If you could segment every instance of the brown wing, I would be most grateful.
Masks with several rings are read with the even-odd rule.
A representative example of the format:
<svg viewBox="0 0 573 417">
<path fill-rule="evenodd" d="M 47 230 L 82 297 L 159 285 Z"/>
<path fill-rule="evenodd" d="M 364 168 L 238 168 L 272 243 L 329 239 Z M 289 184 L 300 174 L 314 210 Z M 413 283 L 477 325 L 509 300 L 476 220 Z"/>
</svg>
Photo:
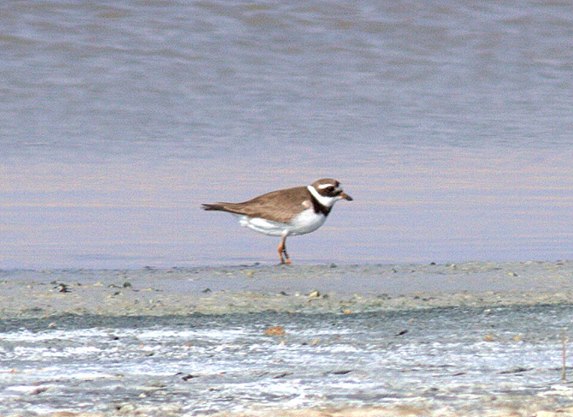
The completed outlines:
<svg viewBox="0 0 573 417">
<path fill-rule="evenodd" d="M 302 203 L 307 200 L 310 205 L 311 196 L 306 187 L 297 187 L 293 188 L 275 191 L 259 196 L 251 200 L 240 203 L 227 203 L 223 202 L 214 204 L 204 204 L 203 208 L 207 210 L 217 210 L 254 217 L 259 217 L 278 222 L 287 222 L 291 220 L 293 216 L 293 211 L 297 213 L 306 207 Z"/>
</svg>

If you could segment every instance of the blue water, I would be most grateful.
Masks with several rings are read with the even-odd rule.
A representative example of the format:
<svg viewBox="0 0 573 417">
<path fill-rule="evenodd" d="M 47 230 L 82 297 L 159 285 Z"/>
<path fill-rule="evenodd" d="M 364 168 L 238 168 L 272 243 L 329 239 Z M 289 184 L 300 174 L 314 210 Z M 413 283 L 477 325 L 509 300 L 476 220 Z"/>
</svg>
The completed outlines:
<svg viewBox="0 0 573 417">
<path fill-rule="evenodd" d="M 4 2 L 0 8 L 0 268 L 123 268 L 276 262 L 276 241 L 239 228 L 231 217 L 200 211 L 200 203 L 221 200 L 244 200 L 272 189 L 307 184 L 323 176 L 337 177 L 356 201 L 338 204 L 325 226 L 311 235 L 290 239 L 289 252 L 296 263 L 357 263 L 553 259 L 571 258 L 573 251 L 573 50 L 573 5 L 566 2 L 525 2 L 509 5 L 446 1 L 435 5 L 416 2 L 277 2 L 86 2 L 49 0 Z"/>
</svg>

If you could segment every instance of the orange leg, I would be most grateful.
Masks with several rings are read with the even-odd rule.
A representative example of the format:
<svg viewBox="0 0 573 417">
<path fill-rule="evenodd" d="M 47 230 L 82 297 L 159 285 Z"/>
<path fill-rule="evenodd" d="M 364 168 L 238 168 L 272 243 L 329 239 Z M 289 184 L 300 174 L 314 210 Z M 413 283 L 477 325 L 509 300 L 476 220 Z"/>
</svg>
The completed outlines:
<svg viewBox="0 0 573 417">
<path fill-rule="evenodd" d="M 278 252 L 281 264 L 291 264 L 291 261 L 287 252 L 286 247 L 286 235 L 281 238 L 281 239 L 280 243 L 278 247 Z"/>
</svg>

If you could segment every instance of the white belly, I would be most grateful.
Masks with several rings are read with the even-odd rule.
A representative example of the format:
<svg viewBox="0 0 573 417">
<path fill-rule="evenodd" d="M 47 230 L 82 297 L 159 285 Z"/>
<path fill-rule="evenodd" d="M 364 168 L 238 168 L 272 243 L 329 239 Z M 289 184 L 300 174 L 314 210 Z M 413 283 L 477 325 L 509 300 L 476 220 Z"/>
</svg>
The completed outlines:
<svg viewBox="0 0 573 417">
<path fill-rule="evenodd" d="M 243 226 L 264 234 L 273 236 L 294 235 L 300 235 L 312 232 L 319 228 L 325 221 L 326 217 L 321 213 L 315 213 L 313 209 L 309 208 L 298 215 L 289 223 L 283 223 L 271 221 L 261 218 L 250 218 L 246 216 L 239 216 L 239 223 Z"/>
</svg>

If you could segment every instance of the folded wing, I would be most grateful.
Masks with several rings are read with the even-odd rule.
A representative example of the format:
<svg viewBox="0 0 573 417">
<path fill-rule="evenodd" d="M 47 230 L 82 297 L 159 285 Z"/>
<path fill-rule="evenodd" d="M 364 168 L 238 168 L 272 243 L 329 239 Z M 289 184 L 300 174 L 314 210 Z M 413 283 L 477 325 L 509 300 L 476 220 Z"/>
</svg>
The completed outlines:
<svg viewBox="0 0 573 417">
<path fill-rule="evenodd" d="M 202 204 L 203 209 L 208 210 L 222 211 L 240 215 L 244 215 L 253 218 L 264 218 L 275 222 L 286 223 L 292 220 L 293 212 L 297 213 L 306 208 L 312 207 L 310 200 L 311 196 L 306 187 L 297 187 L 288 189 L 275 191 L 257 197 L 251 200 L 240 203 L 234 203 L 222 202 L 211 204 Z"/>
</svg>

